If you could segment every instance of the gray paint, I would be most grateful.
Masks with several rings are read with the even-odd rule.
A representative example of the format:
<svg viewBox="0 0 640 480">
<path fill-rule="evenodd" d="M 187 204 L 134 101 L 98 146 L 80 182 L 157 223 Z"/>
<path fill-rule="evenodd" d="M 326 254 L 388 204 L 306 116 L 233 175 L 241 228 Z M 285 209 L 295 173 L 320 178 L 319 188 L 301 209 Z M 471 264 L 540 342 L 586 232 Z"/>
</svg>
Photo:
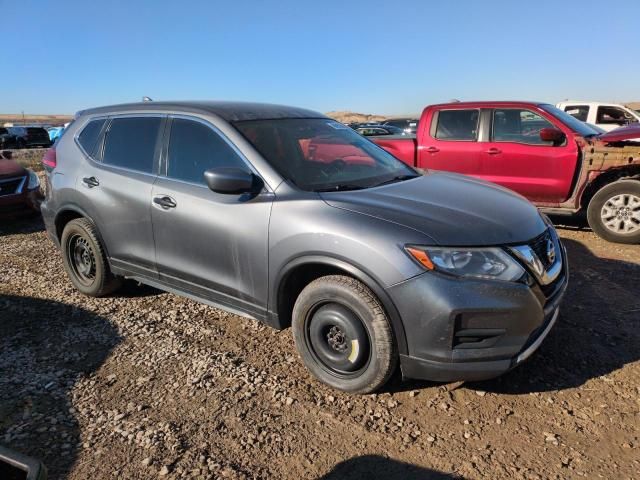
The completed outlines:
<svg viewBox="0 0 640 480">
<path fill-rule="evenodd" d="M 92 219 L 101 233 L 113 272 L 283 327 L 288 319 L 278 317 L 280 283 L 294 267 L 307 263 L 335 265 L 367 283 L 380 296 L 391 319 L 407 371 L 413 371 L 407 356 L 434 357 L 446 362 L 457 360 L 442 353 L 450 349 L 451 311 L 462 308 L 500 311 L 511 321 L 518 321 L 517 336 L 505 339 L 507 348 L 492 355 L 510 355 L 544 316 L 544 300 L 527 285 L 455 280 L 426 272 L 402 250 L 405 244 L 486 246 L 524 243 L 539 235 L 547 227 L 534 207 L 522 197 L 503 188 L 455 174 L 434 173 L 412 180 L 360 191 L 323 193 L 301 191 L 288 184 L 229 122 L 252 119 L 324 117 L 316 112 L 280 106 L 223 102 L 150 102 L 85 110 L 57 143 L 58 166 L 49 176 L 50 188 L 42 209 L 49 234 L 56 238 L 56 222 L 70 210 Z M 264 180 L 264 191 L 254 195 L 220 195 L 202 186 L 110 167 L 86 157 L 74 139 L 90 118 L 131 114 L 190 117 L 206 123 L 232 144 L 251 170 Z M 153 197 L 167 195 L 175 201 L 176 208 L 164 209 L 152 203 Z M 95 176 L 101 185 L 88 189 L 81 178 Z"/>
</svg>

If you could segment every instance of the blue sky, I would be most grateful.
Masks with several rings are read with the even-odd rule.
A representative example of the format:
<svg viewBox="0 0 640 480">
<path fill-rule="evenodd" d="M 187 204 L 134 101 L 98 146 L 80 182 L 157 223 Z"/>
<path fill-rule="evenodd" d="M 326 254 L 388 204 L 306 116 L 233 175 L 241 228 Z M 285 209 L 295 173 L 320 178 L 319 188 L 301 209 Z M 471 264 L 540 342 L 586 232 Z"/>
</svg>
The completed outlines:
<svg viewBox="0 0 640 480">
<path fill-rule="evenodd" d="M 522 1 L 318 0 L 264 0 L 200 1 L 184 0 L 72 1 L 0 0 L 3 48 L 0 78 L 0 113 L 70 113 L 93 106 L 139 100 L 144 94 L 155 99 L 218 99 L 263 101 L 301 106 L 322 111 L 349 110 L 368 113 L 399 114 L 419 112 L 425 104 L 451 100 L 525 99 L 555 102 L 567 98 L 626 101 L 640 100 L 640 1 L 634 0 L 612 2 L 592 1 Z"/>
</svg>

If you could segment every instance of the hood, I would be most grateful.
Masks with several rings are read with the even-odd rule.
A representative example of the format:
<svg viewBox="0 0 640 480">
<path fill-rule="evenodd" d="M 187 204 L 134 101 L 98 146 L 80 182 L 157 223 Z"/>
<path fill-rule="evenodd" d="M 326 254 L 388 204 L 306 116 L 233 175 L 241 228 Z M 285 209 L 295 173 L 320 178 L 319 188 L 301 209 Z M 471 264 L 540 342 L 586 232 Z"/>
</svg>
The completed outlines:
<svg viewBox="0 0 640 480">
<path fill-rule="evenodd" d="M 5 177 L 17 176 L 26 175 L 26 169 L 19 165 L 16 161 L 7 159 L 0 159 L 0 176 Z"/>
<path fill-rule="evenodd" d="M 613 130 L 599 135 L 596 138 L 601 141 L 607 143 L 626 141 L 632 140 L 637 141 L 640 139 L 640 124 L 636 123 L 628 125 Z"/>
<path fill-rule="evenodd" d="M 322 193 L 322 197 L 329 205 L 378 218 L 414 229 L 430 237 L 439 245 L 458 246 L 482 246 L 525 243 L 543 232 L 546 226 L 536 208 L 522 196 L 504 188 L 462 175 L 442 172 L 433 172 L 419 178 L 370 189 L 340 192 Z"/>
</svg>

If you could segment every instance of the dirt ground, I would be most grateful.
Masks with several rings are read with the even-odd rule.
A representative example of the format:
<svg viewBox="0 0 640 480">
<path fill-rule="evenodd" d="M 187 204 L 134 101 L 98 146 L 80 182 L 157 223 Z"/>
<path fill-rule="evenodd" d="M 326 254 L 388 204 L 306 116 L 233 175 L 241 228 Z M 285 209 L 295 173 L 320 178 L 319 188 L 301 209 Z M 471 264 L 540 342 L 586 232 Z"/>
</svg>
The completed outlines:
<svg viewBox="0 0 640 480">
<path fill-rule="evenodd" d="M 59 254 L 47 238 L 39 219 L 0 222 L 0 441 L 2 445 L 44 460 L 53 479 L 246 478 L 311 479 L 579 478 L 640 479 L 640 247 L 608 244 L 589 232 L 566 228 L 559 230 L 569 253 L 572 277 L 560 320 L 539 351 L 525 364 L 497 380 L 457 386 L 394 380 L 386 391 L 376 395 L 352 396 L 333 391 L 311 379 L 297 356 L 290 331 L 279 332 L 259 324 L 174 295 L 131 284 L 111 298 L 93 299 L 77 294 L 65 276 Z"/>
</svg>

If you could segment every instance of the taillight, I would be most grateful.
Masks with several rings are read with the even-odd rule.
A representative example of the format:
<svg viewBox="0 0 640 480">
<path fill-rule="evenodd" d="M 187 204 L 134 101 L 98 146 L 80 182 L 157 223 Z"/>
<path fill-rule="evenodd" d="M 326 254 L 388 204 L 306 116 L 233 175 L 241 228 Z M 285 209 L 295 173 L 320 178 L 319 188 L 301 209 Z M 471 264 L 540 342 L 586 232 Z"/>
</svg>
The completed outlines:
<svg viewBox="0 0 640 480">
<path fill-rule="evenodd" d="M 56 167 L 57 165 L 56 151 L 55 146 L 53 146 L 46 151 L 42 159 L 42 163 L 43 165 L 52 169 Z"/>
</svg>

